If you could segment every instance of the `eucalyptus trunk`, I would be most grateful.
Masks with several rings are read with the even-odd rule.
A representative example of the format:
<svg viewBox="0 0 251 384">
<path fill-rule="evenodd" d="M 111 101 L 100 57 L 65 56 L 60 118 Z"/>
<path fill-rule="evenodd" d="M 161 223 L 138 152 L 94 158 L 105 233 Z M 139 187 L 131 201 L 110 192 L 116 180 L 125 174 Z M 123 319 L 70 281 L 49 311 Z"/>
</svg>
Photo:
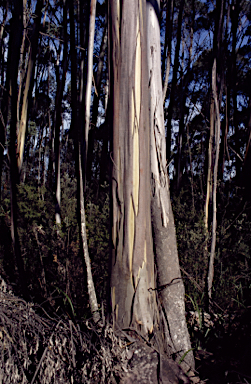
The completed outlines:
<svg viewBox="0 0 251 384">
<path fill-rule="evenodd" d="M 152 195 L 151 200 L 152 222 L 158 285 L 158 290 L 164 316 L 166 344 L 166 350 L 171 354 L 177 354 L 179 360 L 188 351 L 182 366 L 186 370 L 194 365 L 194 360 L 185 317 L 184 286 L 181 276 L 177 248 L 175 228 L 170 198 L 168 177 L 165 157 L 166 151 L 165 133 L 161 71 L 160 32 L 159 24 L 155 10 L 151 4 L 147 2 L 147 20 L 148 42 L 147 46 L 150 96 L 151 161 Z"/>
<path fill-rule="evenodd" d="M 154 261 L 151 231 L 150 198 L 150 150 L 149 139 L 150 131 L 148 113 L 149 100 L 146 47 L 146 18 L 145 1 L 110 0 L 110 43 L 111 47 L 110 58 L 110 90 L 113 132 L 112 157 L 113 168 L 112 177 L 112 252 L 111 273 L 111 300 L 113 317 L 116 325 L 122 328 L 133 327 L 146 336 L 153 332 L 157 309 L 155 297 L 155 289 Z"/>
<path fill-rule="evenodd" d="M 173 111 L 175 103 L 175 95 L 177 83 L 178 76 L 179 62 L 179 55 L 181 42 L 182 20 L 183 11 L 185 0 L 181 0 L 180 2 L 178 18 L 177 33 L 177 41 L 175 51 L 175 55 L 173 69 L 172 86 L 171 84 L 170 99 L 168 109 L 168 117 L 167 126 L 166 131 L 167 129 L 166 146 L 166 157 L 168 161 L 170 160 L 171 156 L 171 147 L 172 141 L 171 143 L 172 135 L 172 121 Z"/>
<path fill-rule="evenodd" d="M 16 0 L 14 3 L 14 7 L 11 32 L 9 49 L 10 61 L 10 71 L 9 84 L 7 84 L 10 97 L 10 112 L 8 118 L 8 122 L 10 129 L 9 151 L 10 165 L 10 180 L 11 214 L 11 236 L 18 269 L 21 288 L 26 298 L 28 298 L 28 294 L 27 283 L 25 277 L 24 265 L 21 253 L 18 231 L 17 214 L 17 185 L 19 180 L 16 153 L 16 141 L 17 137 L 16 133 L 17 125 L 17 109 L 18 87 L 17 83 L 18 77 L 18 72 L 20 53 L 20 49 L 22 41 L 23 29 L 23 7 L 22 2 Z"/>
<path fill-rule="evenodd" d="M 35 64 L 38 45 L 39 33 L 43 2 L 42 0 L 38 0 L 37 2 L 35 14 L 36 15 L 33 28 L 30 45 L 27 71 L 22 100 L 22 104 L 21 115 L 19 123 L 19 127 L 17 141 L 17 150 L 18 160 L 17 158 L 18 164 L 19 172 L 21 172 L 23 161 L 24 147 L 25 141 L 25 137 L 27 125 L 28 109 L 28 102 L 29 96 L 32 92 L 33 84 L 34 68 Z"/>
</svg>

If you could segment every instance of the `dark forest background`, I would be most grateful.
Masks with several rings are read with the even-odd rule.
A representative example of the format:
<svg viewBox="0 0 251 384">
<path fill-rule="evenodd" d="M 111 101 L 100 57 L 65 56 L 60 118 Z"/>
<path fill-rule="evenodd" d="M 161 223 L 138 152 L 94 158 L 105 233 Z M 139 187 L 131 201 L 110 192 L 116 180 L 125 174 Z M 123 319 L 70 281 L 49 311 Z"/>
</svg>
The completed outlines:
<svg viewBox="0 0 251 384">
<path fill-rule="evenodd" d="M 175 221 L 180 264 L 186 290 L 186 304 L 191 338 L 198 367 L 203 366 L 203 375 L 210 378 L 212 367 L 239 377 L 248 370 L 248 355 L 250 351 L 251 267 L 251 75 L 251 3 L 245 0 L 166 0 L 161 2 L 160 12 L 164 106 L 167 135 L 167 165 L 169 169 L 171 197 Z M 86 73 L 90 7 L 88 1 L 76 0 L 69 6 L 68 1 L 44 1 L 26 0 L 24 9 L 22 30 L 18 30 L 15 1 L 0 1 L 0 273 L 18 295 L 24 295 L 19 279 L 22 271 L 29 299 L 60 315 L 80 320 L 88 318 L 90 314 L 78 221 L 78 175 L 76 171 L 76 134 L 71 120 L 73 104 L 72 70 L 76 75 L 77 92 L 81 95 L 80 73 Z M 100 306 L 106 306 L 109 285 L 110 177 L 111 155 L 108 92 L 107 3 L 101 0 L 97 2 L 93 66 L 93 80 L 88 153 L 83 165 L 85 172 L 85 201 L 88 243 L 93 277 Z M 217 223 L 210 325 L 205 321 L 208 310 L 206 281 L 212 242 L 214 205 L 217 209 Z M 212 64 L 217 51 L 217 88 L 220 100 L 220 139 L 217 138 L 212 105 Z M 18 58 L 16 92 L 17 107 L 13 102 L 14 85 L 11 81 L 13 70 L 15 43 L 19 37 L 21 54 Z M 17 109 L 17 122 L 13 134 L 12 107 Z M 23 154 L 20 137 L 22 122 L 25 126 Z M 13 220 L 16 220 L 16 242 L 13 246 Z M 60 215 L 60 223 L 56 221 L 55 213 Z M 60 176 L 60 189 L 57 183 L 58 172 Z M 214 172 L 216 162 L 218 167 L 216 177 Z M 217 189 L 216 201 L 214 195 L 214 185 Z M 191 314 L 197 312 L 197 321 Z M 78 110 L 78 117 L 85 112 Z M 57 192 L 62 198 L 58 202 Z"/>
</svg>

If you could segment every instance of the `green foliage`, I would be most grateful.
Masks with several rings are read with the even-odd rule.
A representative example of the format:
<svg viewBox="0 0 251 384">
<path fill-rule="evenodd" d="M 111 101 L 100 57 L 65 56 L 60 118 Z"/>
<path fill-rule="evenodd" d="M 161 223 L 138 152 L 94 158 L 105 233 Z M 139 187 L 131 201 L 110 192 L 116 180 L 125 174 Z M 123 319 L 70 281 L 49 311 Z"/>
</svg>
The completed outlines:
<svg viewBox="0 0 251 384">
<path fill-rule="evenodd" d="M 179 195 L 173 199 L 173 206 L 176 229 L 178 250 L 181 267 L 191 276 L 203 291 L 205 286 L 205 280 L 208 260 L 207 259 L 208 255 L 205 251 L 206 241 L 206 237 L 203 217 L 203 213 L 200 208 L 201 206 L 201 196 L 196 192 L 196 198 L 195 209 L 192 208 L 192 197 L 189 191 L 182 189 Z M 196 297 L 200 294 L 197 288 L 189 278 L 185 275 L 184 275 L 187 294 Z"/>
<path fill-rule="evenodd" d="M 107 297 L 107 291 L 109 286 L 108 279 L 109 253 L 109 197 L 107 193 L 103 201 L 99 204 L 95 204 L 90 201 L 86 206 L 87 230 L 88 243 L 92 266 L 92 271 L 96 289 L 99 300 L 106 301 Z"/>
<path fill-rule="evenodd" d="M 229 185 L 226 183 L 221 185 L 218 195 L 217 245 L 214 265 L 215 269 L 213 287 L 213 299 L 224 309 L 237 309 L 241 306 L 246 307 L 250 305 L 251 273 L 250 251 L 251 243 L 251 217 L 250 206 L 242 202 L 241 190 L 234 190 L 229 191 Z M 183 187 L 178 196 L 173 199 L 173 205 L 176 227 L 178 248 L 181 267 L 186 271 L 183 275 L 187 294 L 195 300 L 203 307 L 204 303 L 204 296 L 200 294 L 206 290 L 206 281 L 209 257 L 211 236 L 209 230 L 209 238 L 206 237 L 204 224 L 203 203 L 198 187 L 194 183 L 195 197 L 195 209 L 193 209 L 191 192 Z M 191 308 L 189 302 L 187 307 Z"/>
</svg>

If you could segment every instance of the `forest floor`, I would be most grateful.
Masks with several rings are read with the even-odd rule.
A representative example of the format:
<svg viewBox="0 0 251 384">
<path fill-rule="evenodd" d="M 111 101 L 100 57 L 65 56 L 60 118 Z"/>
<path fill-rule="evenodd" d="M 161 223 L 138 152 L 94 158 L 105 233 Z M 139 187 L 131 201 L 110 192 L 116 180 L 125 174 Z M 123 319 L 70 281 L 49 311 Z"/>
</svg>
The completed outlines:
<svg viewBox="0 0 251 384">
<path fill-rule="evenodd" d="M 135 382 L 140 383 L 159 383 L 158 364 L 162 366 L 162 384 L 184 383 L 188 382 L 177 363 L 158 354 L 156 350 L 146 345 L 141 341 L 123 333 L 122 337 L 114 332 L 112 326 L 108 324 L 102 319 L 103 324 L 97 328 L 91 321 L 80 324 L 69 319 L 50 315 L 40 306 L 26 302 L 13 294 L 0 277 L 0 348 L 2 352 L 0 358 L 0 382 L 6 384 L 25 383 L 38 384 L 59 383 L 113 383 L 130 384 Z M 246 308 L 213 322 L 209 320 L 211 327 L 205 332 L 193 323 L 190 329 L 196 364 L 196 369 L 201 382 L 213 384 L 251 384 L 251 308 Z M 142 374 L 147 378 L 144 382 Z"/>
<path fill-rule="evenodd" d="M 196 369 L 198 372 L 201 379 L 207 383 L 216 384 L 251 384 L 251 308 L 249 308 L 240 310 L 238 314 L 233 314 L 227 317 L 231 320 L 215 327 L 208 338 L 205 348 L 195 350 Z"/>
</svg>

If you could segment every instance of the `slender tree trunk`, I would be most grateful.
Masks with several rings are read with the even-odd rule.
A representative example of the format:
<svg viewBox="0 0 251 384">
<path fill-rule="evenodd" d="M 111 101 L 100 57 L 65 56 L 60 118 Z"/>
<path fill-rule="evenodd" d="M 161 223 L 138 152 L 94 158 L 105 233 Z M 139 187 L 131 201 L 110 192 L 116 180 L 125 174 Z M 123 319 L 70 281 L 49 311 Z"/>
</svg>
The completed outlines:
<svg viewBox="0 0 251 384">
<path fill-rule="evenodd" d="M 236 61 L 237 57 L 236 48 L 237 41 L 238 25 L 240 5 L 239 4 L 239 0 L 235 0 L 232 2 L 231 23 L 232 43 L 231 66 L 231 87 L 232 91 L 233 113 L 233 124 L 235 135 L 235 148 L 236 154 L 240 156 L 240 136 L 239 129 L 237 121 L 237 86 L 236 88 L 237 80 L 237 72 Z M 241 164 L 238 156 L 236 156 L 235 164 L 236 168 L 236 176 L 238 177 L 240 176 Z"/>
<path fill-rule="evenodd" d="M 171 62 L 171 51 L 172 39 L 173 19 L 173 0 L 168 0 L 167 4 L 166 19 L 166 29 L 164 54 L 163 67 L 163 69 L 165 67 L 165 60 L 166 62 L 166 67 L 165 78 L 163 74 L 162 77 L 163 79 L 164 77 L 163 94 L 163 104 L 165 103 L 169 77 Z M 164 75 L 164 69 L 162 71 Z"/>
<path fill-rule="evenodd" d="M 183 172 L 182 167 L 182 156 L 183 140 L 185 124 L 185 114 L 186 92 L 186 86 L 184 83 L 184 40 L 182 37 L 182 56 L 181 56 L 183 60 L 182 71 L 180 83 L 180 87 L 182 90 L 182 94 L 180 106 L 179 127 L 177 138 L 177 149 L 176 160 L 174 163 L 175 170 L 174 175 L 174 181 L 175 189 L 176 193 L 179 193 L 181 185 Z"/>
<path fill-rule="evenodd" d="M 11 202 L 11 234 L 19 275 L 20 282 L 23 293 L 26 298 L 28 297 L 27 288 L 27 282 L 25 278 L 24 264 L 22 259 L 18 233 L 17 212 L 17 196 L 18 170 L 16 158 L 16 145 L 17 113 L 17 102 L 18 94 L 17 85 L 18 71 L 23 30 L 23 8 L 22 1 L 14 0 L 14 6 L 11 35 L 10 40 L 9 53 L 11 58 L 10 63 L 10 81 L 8 89 L 11 96 L 10 99 L 11 106 L 9 119 L 10 133 L 9 154 L 10 158 L 10 180 Z"/>
<path fill-rule="evenodd" d="M 81 229 L 81 237 L 83 248 L 83 252 L 86 269 L 87 277 L 87 286 L 91 311 L 94 322 L 98 322 L 100 318 L 100 315 L 98 311 L 98 306 L 95 289 L 92 274 L 91 267 L 91 263 L 89 255 L 87 240 L 86 229 L 86 223 L 84 203 L 84 198 L 83 181 L 82 170 L 81 151 L 81 147 L 79 144 L 79 161 L 78 165 L 79 171 L 79 183 L 80 207 Z"/>
<path fill-rule="evenodd" d="M 216 62 L 215 58 L 212 71 L 212 86 L 213 96 L 216 114 L 215 127 L 215 158 L 214 162 L 213 185 L 213 211 L 212 234 L 212 238 L 210 256 L 209 265 L 207 287 L 208 285 L 208 296 L 210 300 L 212 296 L 212 289 L 214 270 L 214 263 L 216 242 L 217 214 L 217 188 L 218 166 L 219 159 L 220 139 L 220 130 L 221 126 L 220 115 L 219 102 L 217 92 L 216 77 L 217 73 Z"/>
<path fill-rule="evenodd" d="M 80 112 L 83 106 L 82 92 L 81 85 L 78 93 L 77 86 L 77 71 L 76 64 L 77 60 L 75 44 L 75 34 L 74 11 L 74 6 L 71 2 L 69 6 L 70 22 L 70 32 L 71 66 L 72 100 L 71 99 L 72 115 L 72 127 L 71 127 L 73 134 L 76 159 L 75 163 L 77 178 L 77 187 L 78 211 L 79 209 L 78 215 L 81 241 L 84 263 L 86 268 L 87 278 L 87 286 L 91 311 L 94 321 L 97 322 L 100 318 L 98 310 L 98 306 L 95 289 L 92 276 L 91 265 L 88 248 L 86 230 L 86 223 L 84 203 L 84 193 L 82 169 L 81 139 L 82 129 L 81 119 L 82 115 Z M 79 77 L 79 84 L 83 83 L 83 72 L 80 68 Z"/>
<path fill-rule="evenodd" d="M 63 95 L 65 84 L 67 69 L 68 58 L 67 23 L 67 5 L 65 0 L 64 5 L 63 15 L 64 35 L 63 63 L 62 75 L 60 79 L 60 73 L 59 66 L 56 67 L 57 88 L 55 106 L 54 127 L 55 136 L 54 143 L 55 165 L 55 216 L 56 224 L 61 225 L 61 216 L 60 212 L 61 200 L 61 193 L 60 170 L 60 129 L 62 125 L 62 105 Z"/>
<path fill-rule="evenodd" d="M 251 159 L 251 95 L 249 95 L 249 101 L 248 105 L 249 109 L 248 132 L 248 137 L 246 150 L 243 167 L 241 177 L 241 185 L 245 187 L 245 196 L 247 200 L 247 201 L 251 201 L 251 190 L 250 179 Z"/>
<path fill-rule="evenodd" d="M 89 140 L 88 147 L 87 172 L 87 180 L 91 180 L 92 170 L 92 163 L 94 156 L 94 148 L 96 128 L 98 116 L 99 103 L 100 99 L 101 82 L 101 78 L 104 62 L 104 58 L 106 50 L 108 37 L 107 32 L 107 20 L 105 23 L 100 51 L 99 56 L 99 60 L 96 74 L 95 79 L 95 89 L 93 105 L 92 112 L 92 127 L 90 128 L 88 142 Z"/>
<path fill-rule="evenodd" d="M 220 67 L 220 61 L 222 37 L 223 20 L 224 10 L 224 0 L 217 0 L 216 9 L 216 14 L 214 38 L 214 45 L 213 50 L 214 56 L 214 60 L 212 68 L 212 108 L 214 108 L 214 121 L 210 121 L 214 126 L 214 137 L 215 149 L 213 159 L 213 184 L 212 199 L 213 207 L 212 230 L 211 248 L 210 252 L 207 282 L 207 294 L 210 307 L 210 302 L 212 295 L 212 290 L 214 270 L 214 263 L 216 243 L 217 215 L 217 191 L 218 169 L 220 146 L 220 132 L 221 128 L 220 111 L 220 100 L 222 89 L 222 71 L 217 71 L 217 62 Z"/>
<path fill-rule="evenodd" d="M 175 52 L 175 56 L 173 70 L 173 75 L 171 89 L 169 106 L 168 107 L 168 119 L 167 123 L 166 152 L 166 156 L 167 160 L 170 160 L 171 154 L 171 148 L 172 140 L 171 142 L 172 132 L 172 122 L 173 108 L 175 101 L 175 91 L 177 83 L 178 70 L 179 66 L 179 56 L 181 40 L 182 20 L 183 11 L 184 5 L 185 0 L 181 0 L 179 10 L 178 20 L 177 33 L 177 40 Z"/>
<path fill-rule="evenodd" d="M 34 74 L 34 65 L 35 63 L 38 44 L 39 33 L 43 2 L 42 0 L 37 0 L 36 11 L 35 10 L 36 17 L 34 21 L 33 31 L 31 38 L 31 44 L 28 62 L 28 65 L 24 90 L 22 101 L 22 106 L 21 117 L 19 123 L 19 128 L 17 140 L 18 167 L 20 172 L 22 167 L 24 150 L 25 136 L 27 124 L 28 108 L 28 99 L 29 95 L 32 91 L 33 78 Z"/>
<path fill-rule="evenodd" d="M 85 148 L 84 158 L 85 170 L 84 168 L 85 174 L 87 166 L 86 164 L 87 160 L 88 146 L 88 138 L 90 125 L 91 99 L 91 93 L 93 74 L 93 59 L 94 39 L 95 27 L 96 5 L 96 0 L 91 0 L 90 5 L 90 11 L 89 30 L 88 51 L 87 74 L 86 88 L 85 99 L 85 135 L 84 150 Z"/>
<path fill-rule="evenodd" d="M 178 256 L 174 221 L 170 199 L 169 188 L 169 180 L 167 172 L 165 156 L 166 150 L 165 136 L 164 115 L 162 99 L 161 59 L 160 46 L 160 30 L 158 20 L 153 6 L 149 3 L 147 3 L 148 58 L 150 86 L 150 104 L 151 154 L 152 197 L 151 200 L 152 222 L 154 240 L 155 256 L 157 271 L 158 289 L 166 326 L 166 350 L 172 354 L 177 354 L 179 360 L 187 351 L 191 350 L 191 346 L 185 318 L 184 287 L 180 271 Z M 187 370 L 194 365 L 193 353 L 190 351 L 184 360 L 183 367 Z"/>
<path fill-rule="evenodd" d="M 4 99 L 8 98 L 8 95 L 4 95 L 6 91 L 2 88 L 0 91 L 0 144 L 0 202 L 1 200 L 1 196 L 2 176 L 3 162 L 5 145 L 6 127 L 6 122 L 2 113 L 8 103 L 4 102 Z M 2 84 L 4 83 L 4 79 L 3 75 L 4 75 L 3 65 L 4 61 L 3 42 L 3 35 L 8 13 L 8 1 L 5 3 L 7 3 L 4 11 L 3 19 L 0 30 L 0 73 L 2 73 Z"/>
<path fill-rule="evenodd" d="M 215 119 L 215 108 L 214 101 L 212 98 L 210 108 L 210 130 L 209 134 L 208 153 L 208 163 L 207 176 L 206 191 L 206 195 L 204 211 L 204 220 L 206 233 L 208 239 L 209 221 L 209 203 L 212 198 L 212 168 L 213 146 L 214 125 Z M 207 250 L 207 245 L 206 248 Z"/>
<path fill-rule="evenodd" d="M 3 105 L 3 104 L 0 100 L 0 201 L 1 203 L 2 178 L 3 163 L 5 146 L 5 141 L 6 129 L 3 115 L 1 111 L 1 109 Z M 2 96 L 2 91 L 1 94 Z"/>
</svg>

